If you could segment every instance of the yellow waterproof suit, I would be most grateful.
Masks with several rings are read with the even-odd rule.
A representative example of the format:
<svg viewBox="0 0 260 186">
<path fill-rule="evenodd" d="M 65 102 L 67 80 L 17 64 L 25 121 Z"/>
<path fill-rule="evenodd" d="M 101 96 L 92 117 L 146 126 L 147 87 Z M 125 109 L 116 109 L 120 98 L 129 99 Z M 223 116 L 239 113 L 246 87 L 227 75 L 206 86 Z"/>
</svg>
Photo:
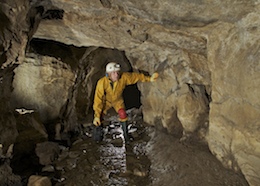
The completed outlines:
<svg viewBox="0 0 260 186">
<path fill-rule="evenodd" d="M 144 74 L 138 73 L 123 72 L 121 75 L 120 79 L 117 81 L 113 82 L 106 76 L 100 79 L 97 84 L 95 93 L 94 100 L 93 108 L 95 113 L 94 117 L 96 117 L 100 118 L 100 117 L 102 113 L 106 114 L 107 110 L 113 107 L 117 113 L 120 108 L 126 109 L 125 108 L 124 101 L 122 95 L 124 88 L 128 85 L 134 84 L 138 82 L 138 81 L 145 82 L 150 82 L 150 76 L 145 76 Z"/>
</svg>

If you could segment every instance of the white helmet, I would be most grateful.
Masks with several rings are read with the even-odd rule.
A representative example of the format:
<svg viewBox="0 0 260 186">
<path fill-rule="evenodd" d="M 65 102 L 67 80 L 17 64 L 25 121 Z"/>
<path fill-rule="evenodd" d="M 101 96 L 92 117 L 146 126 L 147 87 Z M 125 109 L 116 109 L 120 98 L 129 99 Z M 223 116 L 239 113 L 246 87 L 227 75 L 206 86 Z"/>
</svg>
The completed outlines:
<svg viewBox="0 0 260 186">
<path fill-rule="evenodd" d="M 108 73 L 116 71 L 120 71 L 121 70 L 120 65 L 114 62 L 111 62 L 107 64 L 106 67 L 106 73 Z"/>
</svg>

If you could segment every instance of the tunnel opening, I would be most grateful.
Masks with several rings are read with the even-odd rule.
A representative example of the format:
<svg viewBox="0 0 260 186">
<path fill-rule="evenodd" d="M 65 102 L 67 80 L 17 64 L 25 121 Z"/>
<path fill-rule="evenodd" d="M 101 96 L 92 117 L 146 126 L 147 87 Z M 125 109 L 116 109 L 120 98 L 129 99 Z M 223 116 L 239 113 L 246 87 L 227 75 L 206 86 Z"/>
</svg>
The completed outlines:
<svg viewBox="0 0 260 186">
<path fill-rule="evenodd" d="M 133 72 L 132 67 L 125 55 L 124 52 L 113 49 L 99 48 L 90 54 L 87 58 L 83 60 L 83 64 L 78 64 L 78 62 L 82 57 L 87 48 L 85 47 L 81 47 L 69 46 L 59 42 L 40 39 L 32 39 L 30 42 L 29 52 L 44 56 L 50 56 L 60 60 L 70 66 L 74 73 L 83 78 L 76 83 L 80 84 L 73 87 L 78 89 L 76 94 L 71 98 L 76 100 L 74 108 L 79 121 L 86 120 L 86 109 L 88 107 L 87 113 L 90 114 L 92 109 L 94 89 L 96 87 L 88 85 L 94 85 L 97 80 L 105 75 L 105 65 L 111 61 L 116 61 L 120 63 L 123 71 Z M 28 175 L 33 174 L 40 174 L 45 175 L 42 172 L 43 165 L 39 164 L 39 160 L 35 153 L 35 148 L 37 143 L 41 143 L 45 139 L 34 134 L 39 134 L 39 131 L 33 129 L 32 125 L 28 124 L 33 120 L 21 121 L 21 117 L 17 117 L 17 124 L 24 127 L 18 129 L 20 134 L 14 147 L 15 155 L 11 163 L 14 173 L 21 175 L 24 182 L 28 181 Z M 137 84 L 126 86 L 123 93 L 126 109 L 139 108 L 141 105 L 140 97 L 141 93 L 138 89 Z M 59 121 L 58 117 L 55 123 L 47 118 L 43 123 L 49 136 L 48 135 L 50 141 L 55 141 L 54 137 L 50 137 L 55 135 L 55 129 L 54 125 Z M 92 79 L 85 79 L 91 71 L 89 64 L 92 64 L 97 70 L 92 74 Z M 14 108 L 20 102 L 17 100 L 12 102 Z M 41 105 L 37 106 L 39 113 L 41 110 L 46 112 L 44 108 L 41 109 Z M 78 73 L 79 69 L 83 69 L 82 75 Z M 58 143 L 66 146 L 63 141 L 59 141 Z M 88 115 L 89 119 L 91 120 L 93 116 Z M 52 113 L 52 111 L 48 109 L 48 113 Z M 37 118 L 38 123 L 42 119 Z M 76 117 L 74 123 L 78 123 Z M 64 130 L 64 125 L 60 127 Z M 72 91 L 73 88 L 68 90 L 68 91 Z M 26 137 L 31 136 L 29 139 Z M 51 96 L 50 94 L 45 96 Z M 22 108 L 22 105 L 18 106 Z M 23 164 L 20 163 L 22 160 Z M 36 61 L 41 59 L 36 59 Z"/>
<path fill-rule="evenodd" d="M 140 101 L 141 93 L 138 88 L 137 85 L 138 84 L 133 84 L 135 85 L 130 85 L 126 87 L 123 93 L 123 95 L 125 103 L 126 109 L 136 108 L 140 108 L 141 104 L 141 99 Z"/>
<path fill-rule="evenodd" d="M 81 58 L 88 49 L 88 47 L 77 47 L 72 45 L 68 45 L 56 41 L 41 39 L 37 39 L 35 38 L 30 41 L 29 53 L 30 52 L 36 53 L 40 55 L 49 56 L 59 59 L 64 63 L 69 65 L 77 77 L 81 77 L 81 78 L 74 87 L 77 87 L 77 93 L 75 103 L 75 108 L 77 116 L 80 121 L 85 119 L 87 117 L 93 117 L 93 112 L 92 108 L 93 102 L 96 83 L 99 79 L 105 75 L 105 67 L 108 62 L 114 61 L 120 63 L 122 71 L 129 72 L 133 71 L 132 67 L 130 63 L 126 57 L 124 52 L 116 49 L 111 49 L 99 47 L 91 52 L 85 59 Z M 141 107 L 141 101 L 140 99 L 141 93 L 138 89 L 137 84 L 127 86 L 123 92 L 123 96 L 125 103 L 126 109 L 137 108 Z M 80 59 L 82 61 L 80 65 L 79 63 Z"/>
</svg>

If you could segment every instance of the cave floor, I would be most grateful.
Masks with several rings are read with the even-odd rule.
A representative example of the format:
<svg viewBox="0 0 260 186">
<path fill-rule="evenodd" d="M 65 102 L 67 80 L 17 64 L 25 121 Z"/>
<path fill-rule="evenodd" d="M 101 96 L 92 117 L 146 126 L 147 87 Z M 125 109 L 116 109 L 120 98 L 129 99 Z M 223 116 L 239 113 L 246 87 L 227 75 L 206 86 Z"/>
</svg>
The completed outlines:
<svg viewBox="0 0 260 186">
<path fill-rule="evenodd" d="M 158 130 L 153 127 L 143 126 L 141 117 L 134 117 L 130 118 L 129 127 L 130 132 L 134 139 L 129 144 L 125 144 L 123 139 L 122 130 L 115 116 L 108 119 L 107 124 L 104 128 L 104 138 L 102 142 L 98 143 L 92 140 L 91 135 L 92 126 L 85 125 L 83 137 L 75 141 L 70 149 L 65 149 L 59 158 L 55 163 L 56 169 L 60 170 L 59 178 L 53 178 L 56 186 L 67 185 L 111 185 L 149 186 L 147 185 L 156 186 L 182 185 L 201 186 L 247 186 L 248 184 L 242 174 L 225 169 L 217 159 L 211 154 L 206 145 L 197 141 L 190 139 L 184 142 L 180 142 L 177 138 Z"/>
</svg>

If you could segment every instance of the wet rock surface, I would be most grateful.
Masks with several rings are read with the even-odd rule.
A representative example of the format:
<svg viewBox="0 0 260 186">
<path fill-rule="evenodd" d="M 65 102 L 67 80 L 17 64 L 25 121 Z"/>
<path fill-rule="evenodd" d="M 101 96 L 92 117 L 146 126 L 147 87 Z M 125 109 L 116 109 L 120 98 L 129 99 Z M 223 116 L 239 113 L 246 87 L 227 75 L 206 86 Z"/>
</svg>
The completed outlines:
<svg viewBox="0 0 260 186">
<path fill-rule="evenodd" d="M 123 136 L 122 129 L 116 115 L 108 115 L 105 119 L 103 130 L 104 136 L 102 142 L 95 142 L 92 135 L 94 127 L 92 123 L 88 121 L 82 121 L 82 130 L 80 134 L 73 137 L 71 147 L 60 141 L 53 142 L 44 140 L 38 132 L 32 127 L 26 126 L 21 123 L 20 127 L 27 130 L 19 129 L 20 144 L 14 144 L 14 155 L 11 159 L 11 167 L 8 166 L 8 158 L 0 166 L 2 175 L 0 185 L 14 183 L 17 185 L 26 185 L 35 183 L 46 186 L 46 183 L 58 186 L 115 186 L 120 186 L 124 185 L 135 186 L 180 185 L 205 186 L 248 186 L 247 182 L 241 173 L 226 169 L 222 165 L 210 152 L 207 145 L 201 142 L 193 136 L 180 141 L 180 139 L 157 128 L 149 126 L 143 123 L 141 112 L 139 109 L 131 109 L 127 111 L 129 118 L 129 123 L 128 127 L 131 138 L 130 142 L 125 143 Z"/>
<path fill-rule="evenodd" d="M 133 138 L 128 144 L 124 141 L 121 127 L 115 115 L 107 118 L 104 127 L 104 136 L 103 141 L 98 143 L 92 140 L 92 135 L 93 127 L 91 123 L 84 124 L 83 134 L 75 140 L 71 147 L 60 146 L 61 152 L 58 158 L 52 164 L 52 168 L 45 166 L 40 174 L 47 175 L 51 178 L 53 185 L 59 186 L 68 185 L 119 185 L 128 185 L 132 186 L 137 185 L 151 185 L 155 186 L 160 185 L 186 185 L 231 186 L 247 186 L 248 184 L 242 175 L 226 169 L 220 163 L 210 152 L 205 144 L 201 143 L 191 137 L 185 141 L 181 142 L 177 138 L 151 127 L 143 125 L 141 115 L 133 117 L 130 116 L 129 127 L 129 131 Z"/>
<path fill-rule="evenodd" d="M 106 120 L 103 130 L 104 132 L 104 139 L 100 142 L 94 141 L 92 137 L 93 127 L 91 123 L 86 125 L 85 124 L 84 133 L 81 138 L 75 141 L 70 149 L 64 148 L 59 158 L 54 163 L 55 167 L 60 173 L 60 178 L 54 178 L 55 182 L 55 185 L 141 185 L 149 185 L 151 181 L 149 174 L 150 161 L 147 157 L 145 148 L 149 139 L 147 135 L 146 129 L 141 123 L 131 120 L 128 126 L 129 132 L 132 137 L 131 141 L 126 143 L 124 140 L 122 130 L 120 125 L 116 118 L 113 116 Z"/>
<path fill-rule="evenodd" d="M 180 140 L 172 136 L 154 129 L 155 128 L 150 128 L 148 133 L 150 134 L 150 139 L 146 147 L 148 157 L 151 161 L 151 165 L 149 174 L 152 180 L 152 185 L 173 185 L 212 186 L 245 186 L 249 185 L 241 173 L 235 173 L 234 171 L 226 169 L 223 166 L 210 152 L 206 144 L 202 142 L 198 142 L 199 140 L 194 137 L 190 137 L 184 141 L 180 142 Z"/>
</svg>

